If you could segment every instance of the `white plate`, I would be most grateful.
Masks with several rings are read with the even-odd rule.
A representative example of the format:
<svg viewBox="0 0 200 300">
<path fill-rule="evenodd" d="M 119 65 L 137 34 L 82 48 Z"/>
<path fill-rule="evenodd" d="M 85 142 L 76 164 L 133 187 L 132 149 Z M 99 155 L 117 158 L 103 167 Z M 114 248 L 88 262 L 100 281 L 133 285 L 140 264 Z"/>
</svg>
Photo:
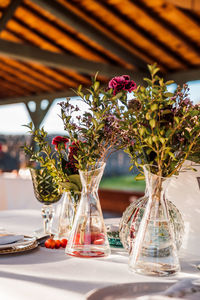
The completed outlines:
<svg viewBox="0 0 200 300">
<path fill-rule="evenodd" d="M 8 244 L 0 245 L 0 250 L 3 250 L 9 248 L 13 248 L 21 246 L 27 246 L 33 244 L 36 240 L 36 238 L 34 237 L 24 237 L 23 240 L 22 240 Z"/>
<path fill-rule="evenodd" d="M 127 299 L 131 300 L 135 299 L 140 296 L 153 294 L 156 293 L 161 292 L 165 290 L 173 284 L 175 283 L 173 282 L 139 282 L 137 283 L 133 283 L 121 284 L 110 286 L 95 290 L 92 291 L 86 295 L 86 299 L 89 300 L 123 300 Z"/>
</svg>

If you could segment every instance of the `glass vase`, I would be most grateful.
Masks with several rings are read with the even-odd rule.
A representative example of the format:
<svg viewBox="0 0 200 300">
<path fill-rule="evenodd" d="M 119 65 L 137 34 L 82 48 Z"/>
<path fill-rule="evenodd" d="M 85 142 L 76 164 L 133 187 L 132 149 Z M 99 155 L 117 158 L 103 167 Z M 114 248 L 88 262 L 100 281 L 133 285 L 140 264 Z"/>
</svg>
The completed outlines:
<svg viewBox="0 0 200 300">
<path fill-rule="evenodd" d="M 58 236 L 61 240 L 61 238 L 65 238 L 68 239 L 70 232 L 71 232 L 74 221 L 77 211 L 77 210 L 80 200 L 81 193 L 80 192 L 78 193 L 68 191 L 64 193 L 63 202 L 62 201 L 61 209 L 59 217 L 58 232 Z"/>
<path fill-rule="evenodd" d="M 62 195 L 62 191 L 56 183 L 53 177 L 49 174 L 47 169 L 43 168 L 41 169 L 30 169 L 32 180 L 34 192 L 36 199 L 43 204 L 41 212 L 42 212 L 42 216 L 44 220 L 44 226 L 43 233 L 46 234 L 51 234 L 52 224 L 54 213 L 54 209 L 52 204 L 57 202 L 61 199 Z"/>
<path fill-rule="evenodd" d="M 177 273 L 180 269 L 180 267 L 175 240 L 174 230 L 170 218 L 168 206 L 165 195 L 167 186 L 170 180 L 170 178 L 161 177 L 151 173 L 150 168 L 153 166 L 145 166 L 144 171 L 146 182 L 146 187 L 148 191 L 148 200 L 139 228 L 134 245 L 132 244 L 129 261 L 130 270 L 139 273 L 146 275 L 161 276 L 168 276 Z M 165 256 L 161 255 L 164 244 L 167 245 L 167 251 Z M 156 167 L 153 167 L 155 173 Z"/>
<path fill-rule="evenodd" d="M 108 240 L 99 199 L 98 194 L 98 187 L 104 171 L 105 163 L 101 163 L 87 171 L 79 171 L 82 185 L 82 190 L 80 202 L 73 226 L 69 237 L 67 246 L 65 252 L 69 255 L 77 257 L 88 258 L 102 257 L 106 256 L 110 254 L 110 248 Z"/>
<path fill-rule="evenodd" d="M 144 196 L 135 200 L 126 208 L 120 221 L 119 228 L 119 236 L 123 246 L 130 253 L 131 244 L 134 248 L 135 239 L 137 235 L 142 218 L 149 198 L 147 188 Z M 175 237 L 176 246 L 179 251 L 182 244 L 184 233 L 184 222 L 181 214 L 175 205 L 170 201 L 166 200 L 169 211 L 170 220 L 174 231 Z M 160 250 L 159 256 L 164 256 L 168 255 L 168 245 L 163 239 L 163 234 L 161 230 L 159 237 L 160 241 L 163 245 Z M 165 230 L 165 228 L 162 229 Z"/>
</svg>

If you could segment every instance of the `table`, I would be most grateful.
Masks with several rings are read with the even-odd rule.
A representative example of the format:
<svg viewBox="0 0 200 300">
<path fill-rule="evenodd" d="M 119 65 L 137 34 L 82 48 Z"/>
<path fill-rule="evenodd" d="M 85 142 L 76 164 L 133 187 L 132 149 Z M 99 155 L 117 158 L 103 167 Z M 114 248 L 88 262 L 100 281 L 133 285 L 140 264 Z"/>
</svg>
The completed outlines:
<svg viewBox="0 0 200 300">
<path fill-rule="evenodd" d="M 4 256 L 0 256 L 0 289 L 1 299 L 8 300 L 28 300 L 42 299 L 53 300 L 57 299 L 62 300 L 83 300 L 86 293 L 94 289 L 109 285 L 120 283 L 162 281 L 174 281 L 186 277 L 199 277 L 200 272 L 195 269 L 194 264 L 200 263 L 200 255 L 192 255 L 189 250 L 184 250 L 180 253 L 182 270 L 176 277 L 166 278 L 161 279 L 153 277 L 148 277 L 131 273 L 128 270 L 128 257 L 124 250 L 112 250 L 112 254 L 108 258 L 88 259 L 75 258 L 66 256 L 63 249 L 47 249 L 39 246 L 38 248 L 23 255 Z M 40 227 L 41 221 L 40 210 L 6 210 L 0 212 L 0 227 L 4 227 L 8 230 L 18 232 L 25 234 L 31 234 L 36 228 Z"/>
</svg>

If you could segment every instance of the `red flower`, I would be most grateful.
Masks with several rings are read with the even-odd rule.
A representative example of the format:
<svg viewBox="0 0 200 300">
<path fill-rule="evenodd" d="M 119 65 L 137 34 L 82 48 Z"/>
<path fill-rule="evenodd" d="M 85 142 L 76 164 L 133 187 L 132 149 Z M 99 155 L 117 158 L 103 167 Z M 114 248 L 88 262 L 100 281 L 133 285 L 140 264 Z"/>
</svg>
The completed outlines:
<svg viewBox="0 0 200 300">
<path fill-rule="evenodd" d="M 64 144 L 65 149 L 66 147 L 66 143 L 70 142 L 69 141 L 68 139 L 60 136 L 56 136 L 54 139 L 53 137 L 52 144 L 55 145 L 55 149 L 58 150 L 58 145 L 60 144 Z"/>
<path fill-rule="evenodd" d="M 77 153 L 79 149 L 78 144 L 79 146 L 79 141 L 75 142 L 73 141 L 71 145 L 71 146 L 68 147 L 68 161 L 66 162 L 65 169 L 69 175 L 72 174 L 78 174 L 78 170 L 76 166 L 77 162 L 77 161 L 74 156 L 77 156 Z"/>
<path fill-rule="evenodd" d="M 70 162 L 72 161 L 68 161 L 67 163 L 66 161 L 65 169 L 68 175 L 74 174 L 78 174 L 78 170 L 75 164 L 76 162 L 77 161 Z"/>
<path fill-rule="evenodd" d="M 130 76 L 126 75 L 121 75 L 123 76 L 118 76 L 113 78 L 109 81 L 108 88 L 112 88 L 113 90 L 113 94 L 115 95 L 121 91 L 121 90 L 125 90 L 126 91 L 131 92 L 137 88 L 136 83 L 132 80 L 130 80 Z"/>
<path fill-rule="evenodd" d="M 79 150 L 78 146 L 79 142 L 74 142 L 73 140 L 72 145 L 73 146 L 69 146 L 68 149 L 68 153 L 69 153 L 68 157 L 69 161 L 77 161 L 74 159 L 74 155 L 77 156 L 78 148 Z"/>
</svg>

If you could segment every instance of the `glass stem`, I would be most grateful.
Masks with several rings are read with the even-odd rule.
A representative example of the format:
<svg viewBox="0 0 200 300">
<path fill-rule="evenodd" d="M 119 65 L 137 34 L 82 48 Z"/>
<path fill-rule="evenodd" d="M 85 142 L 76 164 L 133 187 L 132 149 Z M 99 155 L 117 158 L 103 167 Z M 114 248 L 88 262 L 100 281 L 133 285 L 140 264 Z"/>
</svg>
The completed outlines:
<svg viewBox="0 0 200 300">
<path fill-rule="evenodd" d="M 44 233 L 47 234 L 51 234 L 52 224 L 52 222 L 54 214 L 54 209 L 52 205 L 43 205 L 42 210 L 42 216 L 44 220 Z"/>
</svg>

